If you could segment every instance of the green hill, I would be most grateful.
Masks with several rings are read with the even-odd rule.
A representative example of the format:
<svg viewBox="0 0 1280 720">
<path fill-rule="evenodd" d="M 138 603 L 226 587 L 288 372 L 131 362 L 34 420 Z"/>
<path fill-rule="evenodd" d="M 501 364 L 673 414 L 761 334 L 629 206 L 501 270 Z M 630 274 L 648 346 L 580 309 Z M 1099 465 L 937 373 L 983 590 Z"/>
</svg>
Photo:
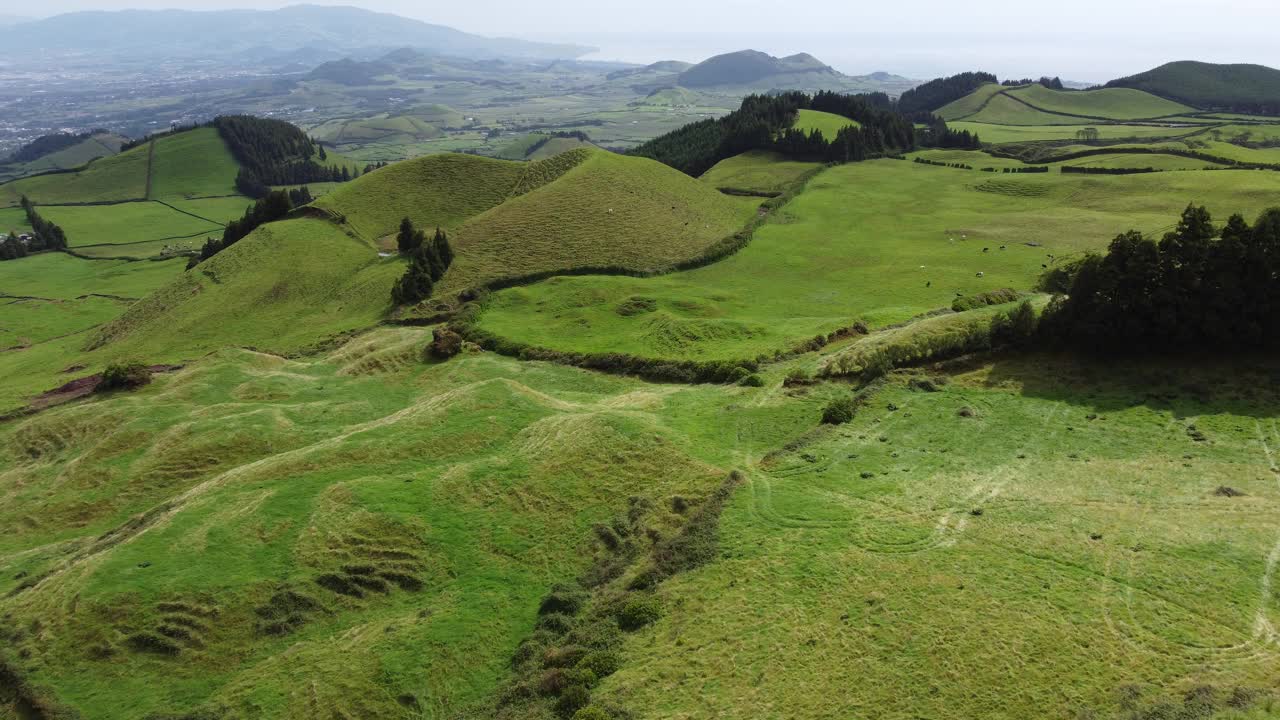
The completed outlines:
<svg viewBox="0 0 1280 720">
<path fill-rule="evenodd" d="M 157 140 L 151 169 L 150 198 L 165 200 L 172 199 L 239 195 L 235 181 L 239 166 L 215 128 L 199 128 Z"/>
<path fill-rule="evenodd" d="M 115 156 L 102 158 L 91 163 L 85 168 L 76 172 L 49 174 L 25 178 L 0 185 L 0 205 L 15 206 L 24 194 L 39 204 L 63 204 L 97 202 L 116 202 L 146 198 L 151 149 L 145 144 Z"/>
<path fill-rule="evenodd" d="M 392 164 L 345 186 L 316 201 L 315 206 L 340 217 L 364 237 L 374 240 L 393 234 L 406 215 L 418 226 L 453 229 L 469 218 L 502 203 L 510 197 L 556 177 L 582 156 L 567 159 L 554 165 L 510 162 L 463 154 L 440 154 Z"/>
<path fill-rule="evenodd" d="M 321 219 L 300 218 L 267 225 L 130 307 L 126 313 L 100 330 L 87 344 L 90 349 L 103 348 L 111 354 L 154 359 L 178 359 L 233 345 L 267 348 L 277 352 L 295 352 L 338 334 L 375 325 L 388 308 L 391 283 L 404 271 L 399 258 L 380 258 L 373 246 L 344 234 L 336 225 Z"/>
<path fill-rule="evenodd" d="M 592 150 L 575 150 L 544 162 L 564 164 L 564 174 L 467 221 L 456 232 L 454 243 L 458 257 L 442 282 L 442 291 L 451 292 L 499 279 L 584 267 L 658 270 L 697 257 L 715 243 L 743 227 L 759 202 L 727 197 L 709 186 L 655 161 Z"/>
<path fill-rule="evenodd" d="M 41 152 L 35 157 L 10 158 L 8 162 L 0 162 L 0 182 L 25 176 L 56 170 L 64 170 L 82 167 L 99 158 L 112 156 L 119 153 L 121 147 L 128 139 L 113 133 L 102 132 L 76 136 L 68 136 L 70 142 L 60 142 L 49 148 L 47 152 Z"/>
<path fill-rule="evenodd" d="M 962 120 L 969 122 L 1003 125 L 1064 125 L 1129 121 L 1178 116 L 1196 112 L 1193 108 L 1144 92 L 1122 88 L 1112 88 L 1084 91 L 1053 90 L 1037 84 L 1011 88 L 988 83 L 969 95 L 942 107 L 937 113 L 948 121 Z"/>
<path fill-rule="evenodd" d="M 418 117 L 407 115 L 382 115 L 371 118 L 348 120 L 335 120 L 313 128 L 310 132 L 312 137 L 328 145 L 341 146 L 351 144 L 365 145 L 374 143 L 387 144 L 405 144 L 438 138 L 444 134 L 439 128 Z"/>
<path fill-rule="evenodd" d="M 1109 82 L 1108 87 L 1132 88 L 1207 110 L 1225 110 L 1249 113 L 1280 114 L 1280 70 L 1256 64 L 1217 64 L 1189 61 L 1180 61 L 1166 64 L 1149 71 Z"/>
<path fill-rule="evenodd" d="M 712 57 L 680 73 L 677 83 L 682 87 L 696 89 L 719 86 L 742 87 L 784 87 L 802 89 L 815 88 L 841 88 L 847 78 L 807 53 L 779 58 L 754 50 L 746 50 Z"/>
<path fill-rule="evenodd" d="M 1194 108 L 1159 97 L 1143 91 L 1124 88 L 1109 88 L 1079 91 L 1053 90 L 1037 83 L 1009 90 L 1008 95 L 1031 105 L 1038 109 L 1052 113 L 1118 120 L 1132 120 L 1173 116 L 1194 112 Z"/>
</svg>

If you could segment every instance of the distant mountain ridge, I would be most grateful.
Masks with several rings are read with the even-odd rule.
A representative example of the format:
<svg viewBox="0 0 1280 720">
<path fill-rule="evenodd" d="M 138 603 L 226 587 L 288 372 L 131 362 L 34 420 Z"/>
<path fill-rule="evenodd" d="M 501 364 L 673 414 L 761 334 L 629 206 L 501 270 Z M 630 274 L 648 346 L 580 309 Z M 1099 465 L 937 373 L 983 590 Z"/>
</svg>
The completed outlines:
<svg viewBox="0 0 1280 720">
<path fill-rule="evenodd" d="M 780 58 L 755 50 L 743 50 L 712 57 L 672 75 L 667 86 L 677 86 L 700 90 L 723 88 L 744 89 L 761 92 L 779 89 L 861 91 L 882 91 L 896 95 L 917 84 L 914 80 L 882 72 L 864 76 L 851 76 L 841 73 L 808 53 L 800 53 Z M 661 65 L 673 68 L 677 65 L 658 63 L 645 69 L 651 73 Z"/>
<path fill-rule="evenodd" d="M 1218 64 L 1190 61 L 1177 61 L 1160 66 L 1149 71 L 1109 82 L 1106 87 L 1123 87 L 1141 90 L 1206 110 L 1227 110 L 1239 112 L 1280 115 L 1280 70 L 1256 64 Z"/>
<path fill-rule="evenodd" d="M 577 45 L 541 43 L 515 39 L 484 37 L 395 15 L 342 6 L 297 5 L 271 11 L 243 10 L 198 11 L 178 10 L 89 11 L 70 13 L 23 24 L 23 30 L 6 39 L 11 50 L 80 55 L 119 53 L 143 57 L 157 56 L 178 57 L 224 56 L 245 53 L 260 54 L 266 49 L 282 54 L 313 47 L 347 50 L 376 47 L 388 48 L 413 47 L 436 54 L 472 58 L 518 57 L 543 59 L 576 58 L 594 49 Z"/>
</svg>

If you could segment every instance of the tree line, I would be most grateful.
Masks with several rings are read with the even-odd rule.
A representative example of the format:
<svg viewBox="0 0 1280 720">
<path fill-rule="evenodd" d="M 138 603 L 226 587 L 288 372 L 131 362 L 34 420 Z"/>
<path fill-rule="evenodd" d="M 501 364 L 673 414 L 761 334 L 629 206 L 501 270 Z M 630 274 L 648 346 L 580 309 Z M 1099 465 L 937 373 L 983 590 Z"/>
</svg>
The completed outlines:
<svg viewBox="0 0 1280 720">
<path fill-rule="evenodd" d="M 949 77 L 936 79 L 904 92 L 898 99 L 897 110 L 902 113 L 931 112 L 967 95 L 983 85 L 997 82 L 997 78 L 994 74 L 983 72 L 966 72 Z"/>
<path fill-rule="evenodd" d="M 0 244 L 0 261 L 16 259 L 24 257 L 33 252 L 66 250 L 68 246 L 66 235 L 62 228 L 39 215 L 34 205 L 26 196 L 22 196 L 20 202 L 26 216 L 28 224 L 32 227 L 31 239 L 25 244 L 20 240 L 16 231 L 11 231 L 6 241 Z"/>
<path fill-rule="evenodd" d="M 248 235 L 261 225 L 285 218 L 295 207 L 294 199 L 310 198 L 310 192 L 305 187 L 294 191 L 282 190 L 270 191 L 248 208 L 242 217 L 227 224 L 220 239 L 208 238 L 202 247 L 199 255 L 192 258 L 188 265 L 188 269 L 226 249 Z"/>
<path fill-rule="evenodd" d="M 1280 207 L 1266 211 L 1250 226 L 1241 215 L 1233 215 L 1220 229 L 1214 225 L 1207 208 L 1190 206 L 1183 212 L 1177 227 L 1158 242 L 1132 230 L 1114 239 L 1105 255 L 1090 254 L 1068 270 L 1047 274 L 1048 289 L 1066 292 L 1053 300 L 1042 316 L 1039 330 L 1049 340 L 1067 345 L 1123 352 L 1163 350 L 1275 348 L 1280 342 Z"/>
<path fill-rule="evenodd" d="M 911 121 L 888 107 L 892 104 L 883 93 L 864 95 L 846 95 L 824 91 L 812 96 L 799 92 L 747 96 L 739 109 L 721 118 L 693 123 L 636 147 L 631 154 L 657 160 L 693 176 L 700 175 L 722 160 L 749 150 L 773 150 L 792 155 L 836 162 L 848 162 L 915 149 L 915 131 Z M 802 108 L 830 112 L 857 121 L 862 127 L 845 127 L 833 138 L 825 138 L 820 132 L 806 133 L 792 128 Z"/>
<path fill-rule="evenodd" d="M 287 122 L 242 115 L 229 115 L 216 117 L 210 124 L 215 127 L 242 168 L 236 178 L 237 190 L 250 197 L 265 198 L 273 185 L 298 185 L 317 182 L 343 182 L 351 180 L 360 173 L 344 166 L 322 164 L 328 159 L 324 146 L 316 142 L 295 126 Z"/>
<path fill-rule="evenodd" d="M 433 237 L 428 241 L 425 231 L 416 228 L 409 217 L 402 220 L 397 237 L 397 246 L 400 253 L 409 259 L 409 264 L 404 274 L 392 288 L 391 297 L 394 305 L 414 305 L 429 298 L 434 291 L 434 284 L 441 279 L 453 261 L 454 256 L 445 232 L 437 227 Z"/>
<path fill-rule="evenodd" d="M 1060 78 L 1056 77 L 1042 77 L 1037 80 L 1026 78 L 1019 80 L 1006 79 L 1001 85 L 1008 87 L 1016 87 L 1039 84 L 1049 89 L 1056 90 L 1064 90 L 1066 89 Z"/>
</svg>

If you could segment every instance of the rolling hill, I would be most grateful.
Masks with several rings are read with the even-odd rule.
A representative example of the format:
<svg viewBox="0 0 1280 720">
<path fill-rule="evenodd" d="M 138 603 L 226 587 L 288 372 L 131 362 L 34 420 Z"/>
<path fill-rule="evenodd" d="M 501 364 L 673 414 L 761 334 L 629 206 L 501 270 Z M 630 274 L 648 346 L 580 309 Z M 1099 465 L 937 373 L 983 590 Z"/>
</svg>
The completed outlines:
<svg viewBox="0 0 1280 720">
<path fill-rule="evenodd" d="M 860 77 L 848 76 L 838 72 L 811 55 L 804 53 L 779 58 L 754 50 L 745 50 L 712 57 L 679 73 L 674 79 L 679 86 L 695 89 L 728 88 L 744 88 L 764 91 L 781 88 L 804 90 L 879 90 L 896 94 L 914 85 L 914 81 L 882 73 Z"/>
<path fill-rule="evenodd" d="M 22 148 L 0 165 L 0 182 L 40 173 L 78 168 L 98 159 L 118 154 L 128 138 L 109 132 L 92 132 L 77 136 L 66 135 L 67 141 L 40 148 L 29 146 Z"/>
<path fill-rule="evenodd" d="M 505 57 L 557 58 L 581 56 L 591 48 L 507 39 L 487 38 L 386 13 L 377 13 L 353 7 L 298 5 L 270 11 L 242 10 L 203 11 L 167 10 L 86 11 L 66 14 L 24 24 L 23 32 L 9 38 L 11 49 L 27 51 L 39 50 L 48 53 L 76 53 L 119 54 L 133 57 L 158 56 L 196 57 L 269 52 L 276 55 L 316 45 L 349 50 L 376 47 L 409 47 L 426 49 L 437 54 L 482 58 Z"/>
<path fill-rule="evenodd" d="M 1109 82 L 1106 86 L 1137 89 L 1205 110 L 1223 110 L 1248 113 L 1280 114 L 1280 70 L 1256 64 L 1217 64 L 1189 61 L 1180 61 L 1166 64 L 1149 71 Z"/>
<path fill-rule="evenodd" d="M 959 120 L 1002 125 L 1063 125 L 1089 123 L 1124 122 L 1180 116 L 1195 112 L 1194 108 L 1138 90 L 1123 88 L 1109 88 L 1083 91 L 1053 90 L 1038 84 L 1010 88 L 987 83 L 971 93 L 940 108 L 936 113 L 950 122 Z"/>
</svg>

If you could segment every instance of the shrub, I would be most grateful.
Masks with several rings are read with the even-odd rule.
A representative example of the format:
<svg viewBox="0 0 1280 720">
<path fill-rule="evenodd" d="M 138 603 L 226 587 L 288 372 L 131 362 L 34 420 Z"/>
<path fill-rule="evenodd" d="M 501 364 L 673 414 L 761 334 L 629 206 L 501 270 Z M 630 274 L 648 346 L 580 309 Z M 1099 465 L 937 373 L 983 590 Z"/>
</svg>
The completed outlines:
<svg viewBox="0 0 1280 720">
<path fill-rule="evenodd" d="M 946 385 L 946 378 L 913 378 L 908 382 L 908 387 L 913 390 L 928 393 L 932 393 L 941 392 L 941 386 Z"/>
<path fill-rule="evenodd" d="M 813 378 L 810 372 L 803 368 L 794 368 L 787 373 L 783 383 L 785 387 L 808 385 L 813 383 Z"/>
<path fill-rule="evenodd" d="M 745 387 L 753 387 L 757 388 L 765 386 L 764 380 L 757 374 L 751 374 L 739 381 L 739 384 Z"/>
<path fill-rule="evenodd" d="M 657 308 L 657 301 L 652 298 L 637 296 L 633 296 L 624 301 L 617 306 L 615 310 L 618 315 L 625 317 L 654 312 Z"/>
<path fill-rule="evenodd" d="M 430 357 L 441 360 L 446 360 L 460 353 L 463 345 L 463 337 L 449 328 L 443 327 L 433 330 L 433 340 L 428 347 L 428 353 Z"/>
<path fill-rule="evenodd" d="M 1010 289 L 1002 289 L 958 298 L 951 305 L 953 311 L 962 312 L 986 306 L 1006 304 L 1017 300 L 1020 295 L 1017 291 Z"/>
<path fill-rule="evenodd" d="M 1244 496 L 1246 494 L 1241 491 L 1229 486 L 1219 486 L 1214 492 L 1215 496 L 1232 498 Z"/>
<path fill-rule="evenodd" d="M 571 616 L 558 612 L 553 612 L 542 615 L 537 622 L 537 628 L 562 635 L 570 630 L 572 626 L 572 620 Z"/>
<path fill-rule="evenodd" d="M 571 717 L 590 703 L 590 692 L 587 687 L 580 685 L 571 685 L 562 692 L 556 704 L 556 710 L 564 717 Z"/>
<path fill-rule="evenodd" d="M 850 422 L 855 416 L 857 409 L 857 404 L 855 398 L 846 396 L 834 400 L 823 409 L 822 424 L 839 425 Z"/>
<path fill-rule="evenodd" d="M 588 653 L 587 649 L 580 646 L 570 645 L 571 646 L 548 648 L 543 655 L 543 665 L 548 668 L 555 667 L 565 668 L 576 666 Z"/>
<path fill-rule="evenodd" d="M 661 616 L 661 607 L 656 598 L 648 597 L 639 597 L 626 602 L 617 614 L 617 620 L 620 627 L 627 631 L 635 631 L 657 621 Z"/>
<path fill-rule="evenodd" d="M 134 362 L 130 363 L 111 363 L 104 370 L 98 383 L 95 388 L 95 392 L 107 392 L 117 390 L 130 390 L 146 385 L 151 381 L 151 373 L 148 367 L 140 363 Z"/>
<path fill-rule="evenodd" d="M 540 615 L 546 615 L 552 613 L 561 613 L 567 615 L 577 615 L 586 599 L 586 593 L 576 588 L 558 583 L 542 602 L 538 611 Z"/>
<path fill-rule="evenodd" d="M 1030 301 L 1024 301 L 1015 309 L 997 316 L 992 320 L 991 329 L 991 339 L 994 344 L 1006 344 L 1016 346 L 1026 345 L 1035 337 L 1038 326 L 1038 319 Z"/>
<path fill-rule="evenodd" d="M 580 709 L 572 715 L 572 720 L 612 720 L 612 716 L 604 710 L 598 706 L 593 705 L 589 705 Z"/>
<path fill-rule="evenodd" d="M 598 651 L 586 655 L 579 660 L 576 667 L 591 671 L 596 678 L 605 678 L 618 670 L 621 664 L 621 660 L 617 654 L 607 651 Z"/>
</svg>

